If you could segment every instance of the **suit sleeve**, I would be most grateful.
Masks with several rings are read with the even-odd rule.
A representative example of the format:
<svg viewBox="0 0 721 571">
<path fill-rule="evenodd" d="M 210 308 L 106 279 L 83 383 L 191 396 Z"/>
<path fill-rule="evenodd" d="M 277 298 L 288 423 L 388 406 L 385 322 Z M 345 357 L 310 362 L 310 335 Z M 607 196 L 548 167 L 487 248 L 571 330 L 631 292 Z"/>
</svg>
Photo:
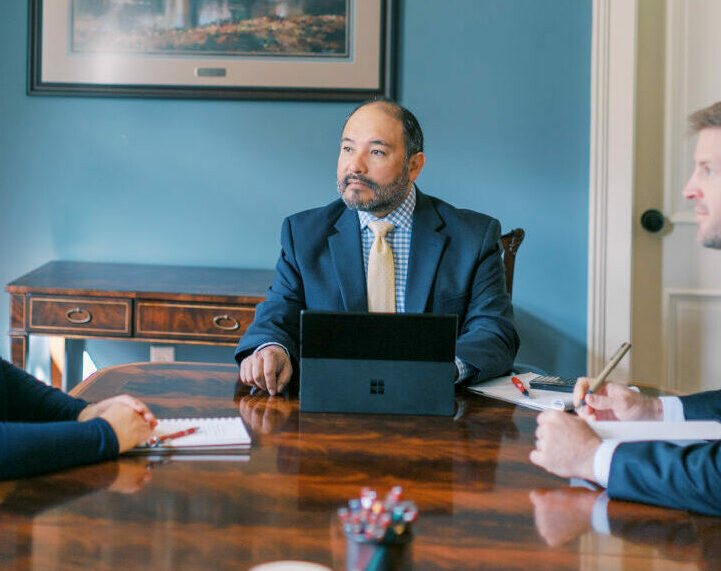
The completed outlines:
<svg viewBox="0 0 721 571">
<path fill-rule="evenodd" d="M 257 306 L 254 320 L 241 339 L 235 353 L 235 358 L 238 363 L 262 344 L 271 342 L 280 343 L 288 350 L 296 370 L 299 353 L 300 321 L 300 311 L 306 307 L 303 283 L 295 257 L 293 237 L 289 220 L 285 218 L 281 233 L 281 253 L 277 263 L 273 282 L 266 295 L 266 300 Z"/>
<path fill-rule="evenodd" d="M 511 368 L 519 346 L 519 339 L 514 325 L 512 304 L 506 290 L 505 277 L 501 256 L 500 233 L 500 224 L 494 219 L 487 229 L 479 255 L 470 291 L 468 308 L 465 314 L 457 341 L 456 353 L 459 358 L 470 364 L 478 370 L 477 380 L 485 379 L 506 374 Z"/>
<path fill-rule="evenodd" d="M 721 441 L 680 446 L 665 442 L 630 442 L 619 445 L 613 457 L 610 474 L 608 491 L 610 498 L 648 503 L 715 516 L 721 515 Z"/>
<path fill-rule="evenodd" d="M 687 420 L 721 420 L 721 390 L 703 392 L 681 397 L 684 411 L 684 415 Z"/>
</svg>

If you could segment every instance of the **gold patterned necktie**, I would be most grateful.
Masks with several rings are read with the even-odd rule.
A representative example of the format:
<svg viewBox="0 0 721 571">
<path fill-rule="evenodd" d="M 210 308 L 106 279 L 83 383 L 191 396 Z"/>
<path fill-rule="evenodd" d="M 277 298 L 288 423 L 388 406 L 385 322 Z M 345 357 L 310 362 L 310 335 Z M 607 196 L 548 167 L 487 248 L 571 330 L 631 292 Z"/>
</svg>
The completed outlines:
<svg viewBox="0 0 721 571">
<path fill-rule="evenodd" d="M 367 277 L 368 307 L 370 312 L 387 312 L 392 313 L 396 311 L 395 294 L 395 271 L 392 251 L 385 237 L 394 226 L 391 222 L 380 220 L 369 222 L 368 226 L 374 234 L 374 239 L 369 255 Z"/>
</svg>

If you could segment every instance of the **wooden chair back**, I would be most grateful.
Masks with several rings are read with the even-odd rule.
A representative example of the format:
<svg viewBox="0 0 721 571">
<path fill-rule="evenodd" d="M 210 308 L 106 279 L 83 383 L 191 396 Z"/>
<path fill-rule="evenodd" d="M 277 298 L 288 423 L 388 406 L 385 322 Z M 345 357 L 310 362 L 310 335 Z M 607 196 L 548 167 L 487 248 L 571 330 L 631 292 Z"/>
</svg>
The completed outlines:
<svg viewBox="0 0 721 571">
<path fill-rule="evenodd" d="M 512 291 L 514 272 L 515 260 L 516 254 L 525 236 L 525 231 L 521 228 L 516 228 L 501 236 L 501 241 L 503 249 L 503 261 L 505 272 L 507 291 L 510 297 L 512 297 Z"/>
</svg>

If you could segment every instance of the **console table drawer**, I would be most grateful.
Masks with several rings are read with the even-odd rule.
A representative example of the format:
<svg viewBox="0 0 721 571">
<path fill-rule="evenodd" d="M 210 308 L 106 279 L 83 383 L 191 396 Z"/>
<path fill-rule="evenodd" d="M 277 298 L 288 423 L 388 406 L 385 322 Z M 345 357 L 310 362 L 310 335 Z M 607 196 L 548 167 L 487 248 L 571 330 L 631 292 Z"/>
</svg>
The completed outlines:
<svg viewBox="0 0 721 571">
<path fill-rule="evenodd" d="M 92 333 L 97 335 L 118 336 L 131 336 L 131 320 L 132 300 L 128 299 L 108 298 L 80 298 L 56 296 L 29 296 L 29 319 L 28 330 L 32 332 L 74 334 Z"/>
<path fill-rule="evenodd" d="M 136 336 L 140 337 L 173 338 L 207 340 L 237 341 L 253 321 L 255 311 L 253 307 L 243 307 L 226 305 L 168 303 L 141 301 L 136 304 Z"/>
</svg>

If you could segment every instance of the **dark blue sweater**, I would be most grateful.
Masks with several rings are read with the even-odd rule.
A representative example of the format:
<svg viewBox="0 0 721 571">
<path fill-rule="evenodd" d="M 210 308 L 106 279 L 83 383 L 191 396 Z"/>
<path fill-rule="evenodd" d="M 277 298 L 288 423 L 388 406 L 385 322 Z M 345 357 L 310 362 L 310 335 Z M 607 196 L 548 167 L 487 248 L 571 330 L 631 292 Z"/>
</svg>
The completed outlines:
<svg viewBox="0 0 721 571">
<path fill-rule="evenodd" d="M 0 358 L 0 479 L 11 479 L 105 460 L 118 455 L 118 442 L 113 430 L 108 422 L 100 418 L 81 423 L 76 420 L 79 413 L 88 403 L 80 399 L 72 398 L 61 391 L 48 386 L 6 361 Z"/>
</svg>

